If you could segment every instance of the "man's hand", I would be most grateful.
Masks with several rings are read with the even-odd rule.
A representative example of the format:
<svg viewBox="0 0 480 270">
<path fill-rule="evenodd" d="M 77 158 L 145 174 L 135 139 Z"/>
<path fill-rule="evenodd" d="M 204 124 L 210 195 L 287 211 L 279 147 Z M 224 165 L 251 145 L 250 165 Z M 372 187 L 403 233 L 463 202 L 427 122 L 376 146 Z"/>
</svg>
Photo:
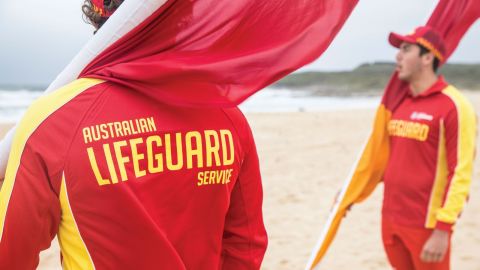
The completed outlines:
<svg viewBox="0 0 480 270">
<path fill-rule="evenodd" d="M 441 230 L 435 229 L 432 233 L 430 237 L 426 242 L 423 247 L 422 253 L 421 253 L 420 257 L 423 262 L 432 263 L 441 262 L 444 258 L 445 254 L 447 253 L 449 242 L 449 232 Z"/>
</svg>

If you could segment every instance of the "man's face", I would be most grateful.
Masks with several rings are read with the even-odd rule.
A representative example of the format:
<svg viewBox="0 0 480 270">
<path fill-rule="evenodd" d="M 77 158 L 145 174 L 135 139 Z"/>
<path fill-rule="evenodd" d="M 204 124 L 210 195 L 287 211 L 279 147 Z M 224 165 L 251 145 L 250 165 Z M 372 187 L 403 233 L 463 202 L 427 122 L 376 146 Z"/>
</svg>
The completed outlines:
<svg viewBox="0 0 480 270">
<path fill-rule="evenodd" d="M 399 50 L 396 56 L 396 71 L 398 71 L 398 75 L 399 79 L 405 81 L 409 82 L 418 75 L 422 68 L 422 59 L 420 55 L 420 47 L 415 44 L 404 42 L 400 46 Z"/>
</svg>

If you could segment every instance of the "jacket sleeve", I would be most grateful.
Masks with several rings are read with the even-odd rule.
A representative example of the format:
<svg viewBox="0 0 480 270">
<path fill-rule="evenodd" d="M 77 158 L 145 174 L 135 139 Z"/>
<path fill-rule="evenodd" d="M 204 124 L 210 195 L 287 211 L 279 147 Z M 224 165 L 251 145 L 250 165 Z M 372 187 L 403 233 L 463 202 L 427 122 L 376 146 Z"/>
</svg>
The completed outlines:
<svg viewBox="0 0 480 270">
<path fill-rule="evenodd" d="M 267 236 L 263 222 L 262 211 L 262 200 L 263 196 L 258 156 L 251 132 L 249 129 L 251 144 L 243 162 L 239 176 L 232 191 L 230 206 L 226 216 L 222 247 L 222 254 L 221 269 L 230 270 L 259 269 L 265 253 L 267 245 Z"/>
<path fill-rule="evenodd" d="M 438 229 L 450 231 L 461 213 L 467 200 L 471 184 L 474 157 L 475 153 L 476 125 L 476 118 L 475 113 L 472 107 L 463 97 L 454 99 L 455 107 L 445 116 L 445 139 L 447 159 L 448 177 L 442 206 L 436 214 L 437 220 L 436 228 Z"/>
<path fill-rule="evenodd" d="M 7 168 L 6 177 L 0 193 L 0 269 L 36 269 L 39 262 L 39 252 L 48 248 L 58 229 L 61 213 L 60 206 L 58 198 L 52 187 L 45 163 L 39 153 L 34 150 L 29 144 L 19 144 L 14 141 Z"/>
</svg>

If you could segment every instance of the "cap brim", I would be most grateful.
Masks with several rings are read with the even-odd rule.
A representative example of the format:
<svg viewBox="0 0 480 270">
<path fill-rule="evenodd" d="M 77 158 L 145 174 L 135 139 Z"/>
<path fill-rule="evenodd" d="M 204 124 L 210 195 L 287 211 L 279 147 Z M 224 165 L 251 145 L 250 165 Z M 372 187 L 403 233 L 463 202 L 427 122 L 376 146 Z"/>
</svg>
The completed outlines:
<svg viewBox="0 0 480 270">
<path fill-rule="evenodd" d="M 411 43 L 413 44 L 417 42 L 411 37 L 401 35 L 391 32 L 388 39 L 390 44 L 395 47 L 398 48 L 399 48 L 402 43 L 405 42 Z"/>
</svg>

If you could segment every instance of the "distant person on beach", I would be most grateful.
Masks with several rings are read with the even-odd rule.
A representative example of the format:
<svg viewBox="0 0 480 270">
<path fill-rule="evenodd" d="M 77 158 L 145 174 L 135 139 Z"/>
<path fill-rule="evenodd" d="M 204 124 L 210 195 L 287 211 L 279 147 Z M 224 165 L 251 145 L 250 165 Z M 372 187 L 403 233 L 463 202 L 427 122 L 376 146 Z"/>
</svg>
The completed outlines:
<svg viewBox="0 0 480 270">
<path fill-rule="evenodd" d="M 262 188 L 258 157 L 251 130 L 245 118 L 238 108 L 190 108 L 175 106 L 163 102 L 161 95 L 150 93 L 148 97 L 134 89 L 107 81 L 84 78 L 75 81 L 35 102 L 18 125 L 4 183 L 0 193 L 0 269 L 37 269 L 40 251 L 47 249 L 54 237 L 59 236 L 63 269 L 236 269 L 259 270 L 267 245 L 267 238 L 262 215 Z M 84 17 L 98 30 L 123 1 L 115 0 L 86 0 L 83 6 Z"/>
<path fill-rule="evenodd" d="M 445 60 L 445 49 L 443 39 L 435 30 L 427 26 L 416 28 L 413 33 L 406 35 L 391 33 L 389 37 L 390 44 L 399 49 L 396 58 L 396 69 L 399 79 L 407 83 L 409 87 L 407 96 L 393 113 L 388 125 L 388 132 L 390 139 L 390 154 L 386 170 L 383 175 L 384 187 L 384 197 L 382 215 L 382 237 L 385 250 L 392 267 L 397 270 L 443 270 L 450 269 L 450 243 L 454 225 L 462 212 L 469 195 L 475 151 L 476 129 L 476 116 L 470 103 L 455 87 L 451 85 L 441 76 L 437 75 L 437 69 Z"/>
</svg>

